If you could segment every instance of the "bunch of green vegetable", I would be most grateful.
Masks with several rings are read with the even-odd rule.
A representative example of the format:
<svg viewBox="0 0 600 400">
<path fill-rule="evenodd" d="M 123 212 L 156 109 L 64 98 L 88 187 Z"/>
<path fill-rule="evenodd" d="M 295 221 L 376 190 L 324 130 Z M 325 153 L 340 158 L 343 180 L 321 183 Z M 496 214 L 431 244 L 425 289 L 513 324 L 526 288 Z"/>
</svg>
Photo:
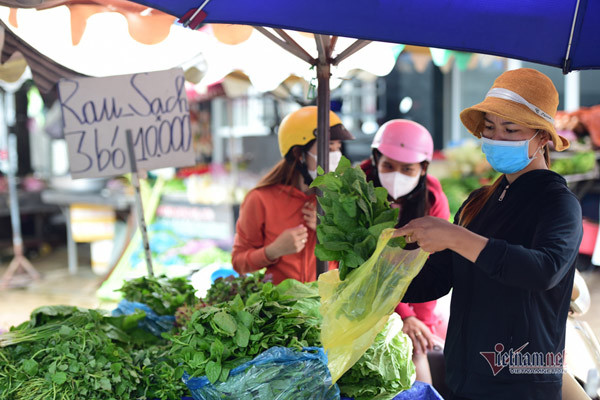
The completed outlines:
<svg viewBox="0 0 600 400">
<path fill-rule="evenodd" d="M 140 370 L 134 363 L 128 352 L 120 346 L 119 341 L 134 342 L 133 338 L 128 335 L 127 329 L 136 327 L 138 321 L 144 317 L 143 313 L 118 318 L 105 316 L 99 311 L 65 307 L 46 307 L 33 313 L 32 319 L 0 337 L 0 398 L 8 400 L 38 400 L 55 399 L 66 400 L 92 398 L 97 400 L 121 398 L 133 398 L 140 382 Z"/>
<path fill-rule="evenodd" d="M 166 356 L 170 342 L 160 339 L 138 327 L 138 322 L 146 316 L 142 310 L 127 316 L 112 317 L 100 310 L 92 310 L 67 306 L 49 306 L 36 309 L 29 320 L 0 337 L 0 398 L 4 400 L 36 400 L 57 399 L 62 400 L 99 399 L 147 399 L 178 400 L 189 392 L 181 380 L 175 379 L 177 365 Z"/>
<path fill-rule="evenodd" d="M 189 391 L 187 387 L 181 379 L 184 370 L 174 362 L 168 355 L 171 346 L 171 342 L 164 340 L 162 342 L 149 346 L 145 346 L 129 350 L 131 357 L 135 365 L 139 367 L 141 371 L 140 376 L 141 382 L 132 398 L 140 399 L 180 400 L 183 396 L 189 396 Z"/>
<path fill-rule="evenodd" d="M 571 157 L 553 159 L 551 169 L 556 172 L 562 175 L 569 175 L 585 173 L 593 170 L 596 164 L 596 155 L 592 150 L 587 152 L 581 152 L 577 153 Z"/>
<path fill-rule="evenodd" d="M 379 187 L 375 188 L 372 182 L 367 182 L 364 172 L 358 167 L 352 168 L 349 160 L 343 157 L 336 170 L 323 175 L 323 170 L 319 168 L 319 176 L 312 182 L 311 187 L 319 187 L 323 194 L 318 200 L 325 214 L 319 216 L 320 223 L 317 227 L 317 234 L 319 241 L 315 249 L 315 255 L 322 261 L 339 261 L 339 274 L 341 281 L 354 269 L 363 264 L 374 252 L 379 236 L 384 229 L 394 227 L 397 222 L 399 210 L 390 208 L 390 204 L 387 200 L 388 194 L 385 188 Z"/>
<path fill-rule="evenodd" d="M 319 299 L 316 284 L 306 285 L 293 280 L 286 280 L 276 287 L 271 283 L 264 284 L 259 292 L 252 293 L 244 303 L 239 294 L 231 301 L 201 308 L 193 314 L 191 319 L 178 335 L 162 334 L 173 342 L 168 356 L 182 367 L 192 377 L 207 376 L 210 382 L 225 381 L 229 375 L 230 370 L 250 360 L 262 352 L 274 346 L 298 348 L 320 345 L 320 334 Z"/>
<path fill-rule="evenodd" d="M 126 300 L 142 303 L 147 305 L 159 315 L 174 315 L 177 309 L 184 304 L 192 305 L 196 303 L 195 290 L 186 278 L 181 277 L 175 278 L 168 278 L 164 275 L 157 277 L 140 277 L 124 283 L 122 287 L 119 291 L 123 293 Z"/>
<path fill-rule="evenodd" d="M 398 393 L 411 387 L 415 379 L 415 369 L 412 359 L 412 344 L 409 337 L 402 332 L 402 319 L 396 314 L 392 314 L 386 326 L 377 336 L 374 342 L 361 358 L 342 376 L 338 383 L 342 395 L 357 400 L 386 400 L 394 398 Z"/>
<path fill-rule="evenodd" d="M 260 291 L 265 282 L 265 276 L 264 272 L 255 272 L 257 273 L 243 274 L 239 276 L 230 276 L 216 279 L 207 292 L 206 296 L 202 300 L 207 305 L 213 305 L 233 300 L 236 295 L 239 294 L 242 300 L 246 301 L 248 297 L 252 294 Z"/>
<path fill-rule="evenodd" d="M 176 310 L 175 314 L 177 326 L 185 326 L 189 321 L 194 312 L 203 307 L 231 301 L 239 294 L 242 300 L 246 301 L 251 294 L 260 291 L 266 281 L 264 272 L 260 271 L 254 273 L 235 276 L 222 277 L 215 280 L 207 292 L 206 296 L 198 301 L 195 305 L 190 305 L 186 304 Z"/>
</svg>

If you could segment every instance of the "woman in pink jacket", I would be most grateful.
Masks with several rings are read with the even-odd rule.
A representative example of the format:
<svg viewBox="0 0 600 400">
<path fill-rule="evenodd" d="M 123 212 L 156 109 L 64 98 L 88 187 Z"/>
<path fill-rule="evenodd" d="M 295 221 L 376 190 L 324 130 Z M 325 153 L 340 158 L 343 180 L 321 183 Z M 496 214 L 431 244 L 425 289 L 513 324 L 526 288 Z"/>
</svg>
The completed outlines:
<svg viewBox="0 0 600 400">
<path fill-rule="evenodd" d="M 387 189 L 392 207 L 400 208 L 400 213 L 398 226 L 403 226 L 413 219 L 428 215 L 448 220 L 450 214 L 448 201 L 437 179 L 427 174 L 427 169 L 433 154 L 433 140 L 426 128 L 413 121 L 397 119 L 384 123 L 375 135 L 372 145 L 372 158 L 361 163 L 361 167 L 367 176 L 376 186 L 382 186 Z M 426 352 L 431 349 L 438 340 L 435 335 L 439 321 L 434 312 L 436 300 L 424 303 L 400 303 L 395 310 L 401 317 L 404 323 L 403 331 L 411 338 L 413 345 L 413 359 L 417 374 L 417 380 L 432 383 Z"/>
</svg>

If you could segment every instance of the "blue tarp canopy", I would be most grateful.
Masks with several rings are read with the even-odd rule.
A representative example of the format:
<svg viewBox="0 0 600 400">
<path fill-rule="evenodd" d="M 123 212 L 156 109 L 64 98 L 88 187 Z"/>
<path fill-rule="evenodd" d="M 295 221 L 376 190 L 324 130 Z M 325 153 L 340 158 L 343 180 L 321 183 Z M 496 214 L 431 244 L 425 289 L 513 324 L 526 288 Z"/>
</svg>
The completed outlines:
<svg viewBox="0 0 600 400">
<path fill-rule="evenodd" d="M 600 68 L 600 2 L 589 0 L 358 0 L 208 0 L 203 10 L 207 15 L 205 22 L 241 24 L 281 28 L 325 34 L 490 54 L 540 63 L 562 68 L 566 72 L 571 70 Z M 191 9 L 202 6 L 203 0 L 153 0 L 136 2 L 161 10 L 178 17 L 182 16 Z"/>
</svg>

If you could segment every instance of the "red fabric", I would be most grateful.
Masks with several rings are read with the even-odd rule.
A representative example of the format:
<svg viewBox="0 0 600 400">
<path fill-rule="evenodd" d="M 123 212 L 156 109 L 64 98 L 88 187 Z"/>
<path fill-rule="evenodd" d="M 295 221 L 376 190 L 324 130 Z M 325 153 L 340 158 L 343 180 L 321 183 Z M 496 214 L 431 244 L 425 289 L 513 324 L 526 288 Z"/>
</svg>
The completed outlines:
<svg viewBox="0 0 600 400">
<path fill-rule="evenodd" d="M 437 317 L 434 312 L 436 301 L 421 303 L 399 303 L 394 312 L 399 314 L 403 320 L 409 317 L 414 316 L 424 323 L 435 333 L 435 327 L 441 321 Z M 440 182 L 433 176 L 427 174 L 426 179 L 427 188 L 429 193 L 430 204 L 429 215 L 447 220 L 450 218 L 450 213 L 448 200 L 442 189 Z M 369 181 L 374 179 L 376 171 L 370 160 L 366 159 L 360 165 L 361 169 L 364 171 Z"/>
<path fill-rule="evenodd" d="M 306 202 L 316 203 L 315 195 L 308 195 L 293 187 L 282 185 L 274 185 L 250 191 L 241 205 L 239 218 L 237 222 L 232 255 L 232 263 L 235 270 L 239 273 L 246 273 L 256 271 L 266 267 L 266 273 L 271 275 L 273 283 L 277 284 L 288 278 L 292 278 L 302 282 L 316 281 L 316 258 L 314 254 L 314 250 L 316 243 L 316 233 L 309 228 L 307 242 L 305 247 L 301 252 L 284 256 L 274 261 L 269 260 L 265 254 L 265 247 L 274 241 L 284 230 L 298 226 L 305 223 L 301 210 Z"/>
<path fill-rule="evenodd" d="M 579 248 L 579 253 L 591 256 L 593 255 L 596 243 L 596 239 L 598 235 L 599 225 L 586 219 L 583 219 L 583 236 L 582 241 Z"/>
<path fill-rule="evenodd" d="M 450 218 L 450 213 L 448 200 L 442 189 L 441 184 L 438 179 L 430 175 L 427 175 L 426 180 L 427 185 L 430 196 L 430 206 L 429 215 L 447 220 Z"/>
</svg>

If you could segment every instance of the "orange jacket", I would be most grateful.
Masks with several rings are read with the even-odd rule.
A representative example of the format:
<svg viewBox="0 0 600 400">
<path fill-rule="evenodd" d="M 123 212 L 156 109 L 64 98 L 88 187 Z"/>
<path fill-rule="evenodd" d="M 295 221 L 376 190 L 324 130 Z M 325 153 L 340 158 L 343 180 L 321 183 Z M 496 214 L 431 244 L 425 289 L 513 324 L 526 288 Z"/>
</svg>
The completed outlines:
<svg viewBox="0 0 600 400">
<path fill-rule="evenodd" d="M 271 275 L 273 283 L 277 284 L 288 278 L 292 278 L 302 282 L 308 282 L 316 280 L 316 258 L 314 254 L 314 250 L 316 243 L 316 232 L 308 228 L 308 238 L 305 248 L 298 253 L 283 256 L 274 261 L 267 259 L 265 252 L 265 247 L 274 241 L 284 230 L 305 224 L 302 212 L 305 203 L 310 202 L 317 204 L 315 195 L 307 195 L 295 187 L 283 185 L 273 185 L 252 190 L 248 193 L 241 206 L 240 213 L 236 226 L 236 232 L 232 254 L 232 263 L 235 270 L 239 273 L 246 273 L 256 271 L 266 267 L 267 273 Z"/>
</svg>

